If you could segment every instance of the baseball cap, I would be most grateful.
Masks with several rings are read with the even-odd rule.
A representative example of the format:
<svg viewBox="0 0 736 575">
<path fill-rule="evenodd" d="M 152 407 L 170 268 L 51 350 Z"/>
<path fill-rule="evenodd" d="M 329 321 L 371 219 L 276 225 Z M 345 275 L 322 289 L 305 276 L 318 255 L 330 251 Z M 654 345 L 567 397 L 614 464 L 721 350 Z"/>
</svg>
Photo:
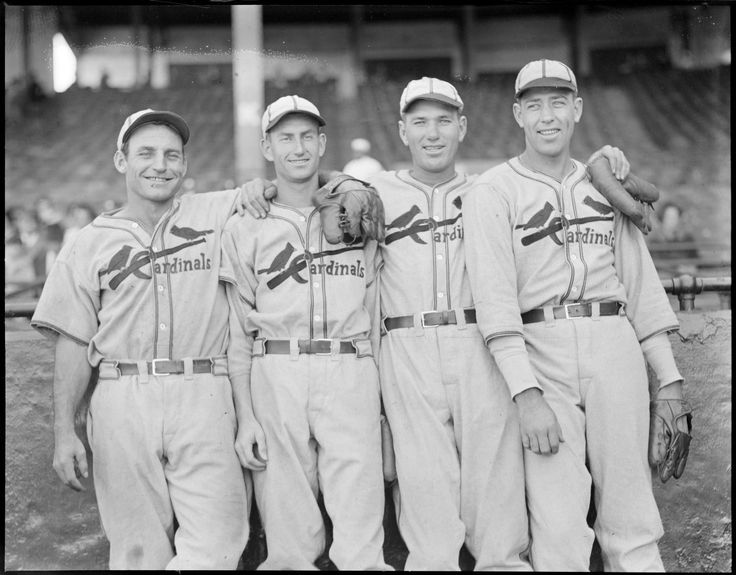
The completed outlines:
<svg viewBox="0 0 736 575">
<path fill-rule="evenodd" d="M 127 117 L 119 133 L 117 141 L 117 149 L 120 151 L 125 143 L 136 129 L 145 124 L 155 122 L 162 122 L 168 124 L 179 133 L 182 139 L 182 145 L 186 144 L 190 135 L 190 130 L 185 120 L 176 113 L 168 111 L 157 111 L 149 108 L 134 113 Z"/>
<path fill-rule="evenodd" d="M 517 76 L 515 84 L 515 97 L 518 98 L 525 90 L 536 87 L 544 87 L 568 89 L 577 93 L 577 82 L 574 74 L 568 66 L 561 62 L 553 60 L 542 59 L 530 62 L 521 69 Z"/>
<path fill-rule="evenodd" d="M 412 103 L 420 99 L 438 101 L 457 108 L 459 112 L 462 112 L 463 106 L 463 102 L 454 86 L 447 82 L 436 78 L 423 77 L 420 79 L 410 81 L 405 88 L 400 99 L 400 113 L 403 114 Z"/>
<path fill-rule="evenodd" d="M 269 105 L 266 109 L 262 117 L 261 127 L 264 136 L 270 130 L 284 117 L 289 114 L 296 113 L 300 113 L 308 115 L 316 119 L 320 126 L 327 124 L 318 109 L 313 103 L 306 99 L 296 95 L 290 95 L 281 97 Z"/>
</svg>

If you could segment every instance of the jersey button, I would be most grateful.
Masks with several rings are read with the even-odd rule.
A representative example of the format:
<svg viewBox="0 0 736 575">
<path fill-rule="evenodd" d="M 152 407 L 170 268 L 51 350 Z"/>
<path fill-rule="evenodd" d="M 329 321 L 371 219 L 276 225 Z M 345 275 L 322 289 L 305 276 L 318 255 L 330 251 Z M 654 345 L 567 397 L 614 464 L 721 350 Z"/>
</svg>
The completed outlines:
<svg viewBox="0 0 736 575">
<path fill-rule="evenodd" d="M 165 330 L 166 329 L 166 325 L 164 323 L 160 323 L 159 327 L 161 330 Z"/>
<path fill-rule="evenodd" d="M 164 290 L 164 286 L 162 285 L 158 285 L 158 290 L 159 292 L 163 292 Z"/>
<path fill-rule="evenodd" d="M 133 222 L 131 225 L 131 226 L 133 229 L 137 229 L 139 227 L 137 223 Z"/>
<path fill-rule="evenodd" d="M 576 255 L 572 254 L 571 256 L 571 260 L 576 261 L 574 260 L 578 260 L 577 259 Z"/>
<path fill-rule="evenodd" d="M 306 221 L 306 217 L 304 216 L 300 216 L 299 219 L 301 222 L 305 222 Z"/>
<path fill-rule="evenodd" d="M 572 290 L 573 292 L 577 292 L 578 290 L 578 288 L 574 286 L 573 285 Z"/>
<path fill-rule="evenodd" d="M 443 292 L 439 292 L 438 291 L 437 296 L 441 298 L 444 297 L 445 294 Z"/>
<path fill-rule="evenodd" d="M 443 258 L 443 254 L 437 254 L 437 260 L 442 260 Z"/>
<path fill-rule="evenodd" d="M 314 288 L 317 289 L 320 287 L 320 286 L 319 282 L 314 282 L 313 285 Z"/>
<path fill-rule="evenodd" d="M 319 315 L 315 315 L 314 318 L 315 321 L 319 321 L 321 320 L 321 316 Z"/>
</svg>

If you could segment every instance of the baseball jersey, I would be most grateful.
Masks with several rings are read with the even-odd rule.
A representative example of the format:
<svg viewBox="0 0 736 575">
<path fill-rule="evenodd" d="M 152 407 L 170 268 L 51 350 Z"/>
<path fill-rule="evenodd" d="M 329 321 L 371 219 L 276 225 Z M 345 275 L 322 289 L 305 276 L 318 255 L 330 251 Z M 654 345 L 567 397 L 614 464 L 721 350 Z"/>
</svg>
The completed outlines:
<svg viewBox="0 0 736 575">
<path fill-rule="evenodd" d="M 225 354 L 228 337 L 228 304 L 224 288 L 216 279 L 220 262 L 220 230 L 234 210 L 239 191 L 228 190 L 201 194 L 185 194 L 175 197 L 171 207 L 158 222 L 152 236 L 136 221 L 118 216 L 113 212 L 102 214 L 84 228 L 61 251 L 49 275 L 30 325 L 45 333 L 58 333 L 88 347 L 88 362 L 95 367 L 102 359 L 138 361 L 165 358 L 208 357 Z"/>
<path fill-rule="evenodd" d="M 591 184 L 584 165 L 572 159 L 573 168 L 560 182 L 540 172 L 526 168 L 516 157 L 482 174 L 467 197 L 466 219 L 472 222 L 473 241 L 466 244 L 466 256 L 477 263 L 480 292 L 474 294 L 479 324 L 486 341 L 496 336 L 523 333 L 520 314 L 544 306 L 581 302 L 619 301 L 626 304 L 626 313 L 640 341 L 655 334 L 676 330 L 678 322 L 664 291 L 642 235 L 628 218 L 622 217 Z"/>
<path fill-rule="evenodd" d="M 386 238 L 381 248 L 383 264 L 381 275 L 381 309 L 384 316 L 398 316 L 433 310 L 440 311 L 472 307 L 473 303 L 465 265 L 463 241 L 463 200 L 473 178 L 459 172 L 450 180 L 435 186 L 427 185 L 413 178 L 408 170 L 382 172 L 370 179 L 370 183 L 378 190 L 384 205 L 386 226 Z"/>
<path fill-rule="evenodd" d="M 322 231 L 319 213 L 314 207 L 298 208 L 273 202 L 267 218 L 257 220 L 246 214 L 243 219 L 233 217 L 226 223 L 223 233 L 223 255 L 219 278 L 236 288 L 241 304 L 234 306 L 240 325 L 247 335 L 271 339 L 357 339 L 370 337 L 373 316 L 368 289 L 376 280 L 377 254 L 376 243 L 349 245 L 327 243 Z M 234 375 L 249 371 L 247 353 L 230 355 L 230 373 Z"/>
</svg>

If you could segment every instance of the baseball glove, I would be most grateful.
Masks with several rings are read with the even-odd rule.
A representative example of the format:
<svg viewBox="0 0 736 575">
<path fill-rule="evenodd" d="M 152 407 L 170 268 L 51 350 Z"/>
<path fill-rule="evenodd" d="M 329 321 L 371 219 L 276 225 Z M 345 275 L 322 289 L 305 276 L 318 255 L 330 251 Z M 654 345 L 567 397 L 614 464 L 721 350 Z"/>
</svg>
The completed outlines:
<svg viewBox="0 0 736 575">
<path fill-rule="evenodd" d="M 630 173 L 621 184 L 614 176 L 607 158 L 600 156 L 588 164 L 588 171 L 593 185 L 609 202 L 613 206 L 630 218 L 633 222 L 645 235 L 652 229 L 651 220 L 651 203 L 659 199 L 659 193 L 656 187 L 650 183 Z"/>
<path fill-rule="evenodd" d="M 343 174 L 331 180 L 312 194 L 312 203 L 319 211 L 324 235 L 330 244 L 344 243 L 349 245 L 372 238 L 380 242 L 385 238 L 385 218 L 383 205 L 377 191 L 367 183 L 350 176 Z"/>
<path fill-rule="evenodd" d="M 692 425 L 692 409 L 686 401 L 673 399 L 656 399 L 651 401 L 650 408 L 649 461 L 652 466 L 656 466 L 660 480 L 664 483 L 671 477 L 680 478 L 684 470 L 688 457 Z"/>
</svg>

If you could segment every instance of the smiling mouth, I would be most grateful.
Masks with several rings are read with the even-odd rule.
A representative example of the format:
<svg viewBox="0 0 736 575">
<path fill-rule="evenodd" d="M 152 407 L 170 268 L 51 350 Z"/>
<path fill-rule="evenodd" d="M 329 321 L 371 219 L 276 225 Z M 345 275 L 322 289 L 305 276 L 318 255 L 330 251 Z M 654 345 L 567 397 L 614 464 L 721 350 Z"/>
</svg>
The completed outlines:
<svg viewBox="0 0 736 575">
<path fill-rule="evenodd" d="M 169 179 L 171 178 L 155 177 L 147 177 L 146 179 L 151 182 L 156 183 L 165 183 L 171 180 Z"/>
<path fill-rule="evenodd" d="M 561 131 L 558 129 L 547 129 L 545 130 L 540 130 L 537 132 L 541 135 L 546 136 L 551 136 L 555 135 Z"/>
<path fill-rule="evenodd" d="M 299 166 L 304 165 L 309 163 L 309 158 L 305 158 L 303 159 L 295 159 L 289 160 L 289 163 L 293 165 Z"/>
<path fill-rule="evenodd" d="M 423 149 L 428 152 L 438 152 L 443 150 L 445 146 L 439 145 L 431 145 L 427 146 L 423 146 Z"/>
</svg>

